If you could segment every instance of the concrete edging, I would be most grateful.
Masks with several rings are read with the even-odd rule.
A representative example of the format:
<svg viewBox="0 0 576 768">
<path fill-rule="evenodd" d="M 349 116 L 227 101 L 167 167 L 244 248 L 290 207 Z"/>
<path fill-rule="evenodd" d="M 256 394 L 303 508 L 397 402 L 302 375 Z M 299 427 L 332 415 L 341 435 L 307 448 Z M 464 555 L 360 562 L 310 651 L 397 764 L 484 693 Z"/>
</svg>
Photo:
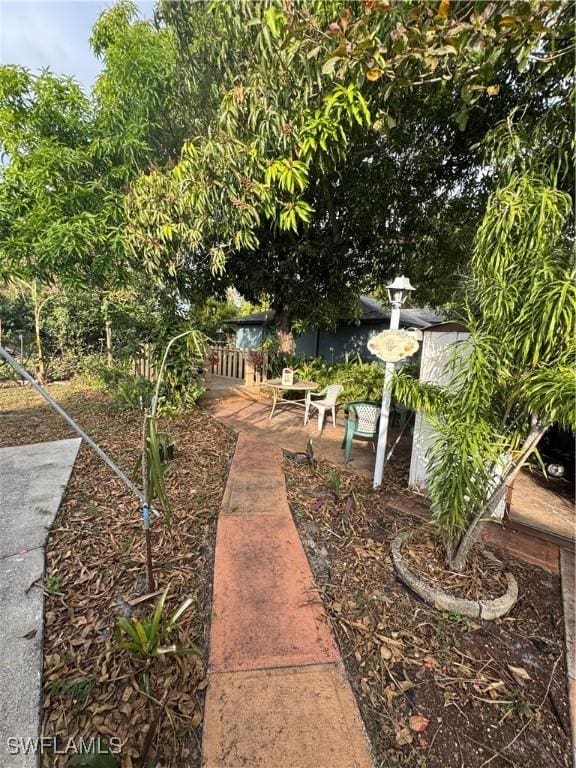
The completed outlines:
<svg viewBox="0 0 576 768">
<path fill-rule="evenodd" d="M 507 590 L 502 596 L 494 599 L 476 601 L 454 596 L 439 588 L 432 587 L 407 567 L 402 560 L 401 551 L 402 546 L 410 535 L 407 531 L 396 536 L 391 545 L 391 553 L 395 569 L 402 581 L 427 603 L 438 610 L 454 612 L 470 618 L 493 620 L 507 614 L 518 600 L 518 586 L 515 578 L 510 572 L 506 572 Z"/>
<path fill-rule="evenodd" d="M 43 579 L 45 568 L 45 545 L 50 528 L 55 519 L 72 472 L 81 443 L 80 437 L 28 445 L 0 448 L 0 516 L 3 526 L 3 535 L 0 541 L 0 602 L 3 620 L 0 624 L 0 644 L 10 661 L 0 666 L 0 765 L 4 768 L 37 768 L 38 756 L 33 749 L 15 754 L 9 751 L 8 738 L 23 740 L 39 738 L 41 726 L 44 607 Z"/>
</svg>

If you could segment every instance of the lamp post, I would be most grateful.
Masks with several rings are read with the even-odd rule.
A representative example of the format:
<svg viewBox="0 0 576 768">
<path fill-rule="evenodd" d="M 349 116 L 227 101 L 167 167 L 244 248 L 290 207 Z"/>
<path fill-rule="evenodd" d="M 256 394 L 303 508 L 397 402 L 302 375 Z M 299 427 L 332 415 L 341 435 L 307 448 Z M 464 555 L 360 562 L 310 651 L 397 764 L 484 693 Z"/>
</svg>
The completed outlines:
<svg viewBox="0 0 576 768">
<path fill-rule="evenodd" d="M 376 457 L 373 484 L 374 488 L 380 487 L 382 481 L 383 469 L 385 461 L 390 406 L 391 402 L 391 385 L 395 362 L 385 362 L 385 373 L 382 396 L 381 412 Z M 415 290 L 406 276 L 396 278 L 387 288 L 389 300 L 391 304 L 391 312 L 389 330 L 398 330 L 400 322 L 400 309 L 411 291 Z"/>
</svg>

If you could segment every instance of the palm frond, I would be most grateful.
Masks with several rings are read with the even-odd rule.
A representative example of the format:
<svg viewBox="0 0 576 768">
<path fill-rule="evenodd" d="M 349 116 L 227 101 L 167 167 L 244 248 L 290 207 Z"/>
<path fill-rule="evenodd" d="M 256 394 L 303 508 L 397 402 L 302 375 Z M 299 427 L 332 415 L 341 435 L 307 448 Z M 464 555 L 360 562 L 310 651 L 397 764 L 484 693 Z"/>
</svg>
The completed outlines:
<svg viewBox="0 0 576 768">
<path fill-rule="evenodd" d="M 529 371 L 518 381 L 514 389 L 509 393 L 512 401 L 522 400 L 528 410 L 538 415 L 545 424 L 559 423 L 565 429 L 576 430 L 576 369 L 572 366 L 563 366 L 559 367 L 545 367 Z"/>
</svg>

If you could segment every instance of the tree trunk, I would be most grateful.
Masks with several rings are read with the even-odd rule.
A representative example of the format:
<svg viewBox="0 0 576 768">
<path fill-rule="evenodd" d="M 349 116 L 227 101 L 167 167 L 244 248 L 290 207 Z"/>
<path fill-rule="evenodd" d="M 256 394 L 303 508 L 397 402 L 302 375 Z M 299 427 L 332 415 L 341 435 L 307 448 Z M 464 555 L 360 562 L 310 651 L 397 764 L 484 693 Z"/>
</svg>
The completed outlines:
<svg viewBox="0 0 576 768">
<path fill-rule="evenodd" d="M 37 282 L 34 282 L 32 288 L 33 311 L 34 319 L 35 340 L 37 356 L 37 379 L 40 384 L 43 384 L 45 379 L 45 366 L 43 352 L 43 348 L 41 336 L 41 311 L 43 304 L 39 299 Z"/>
<path fill-rule="evenodd" d="M 112 326 L 109 314 L 109 301 L 104 292 L 101 296 L 101 309 L 104 322 L 105 338 L 106 360 L 107 367 L 111 368 L 113 363 L 112 348 Z"/>
<path fill-rule="evenodd" d="M 507 481 L 503 479 L 491 497 L 489 502 L 483 509 L 482 514 L 474 518 L 473 522 L 458 541 L 454 545 L 448 558 L 450 570 L 458 573 L 462 573 L 466 570 L 468 558 L 471 548 L 477 540 L 481 530 L 481 524 L 484 517 L 490 518 L 505 495 L 507 486 Z"/>
<path fill-rule="evenodd" d="M 466 569 L 468 556 L 473 545 L 476 541 L 481 530 L 481 523 L 492 516 L 501 501 L 505 498 L 508 487 L 514 480 L 546 431 L 547 427 L 543 427 L 537 419 L 533 419 L 532 427 L 520 451 L 520 456 L 516 463 L 510 464 L 507 472 L 503 474 L 498 484 L 484 506 L 478 512 L 462 536 L 456 544 L 449 547 L 447 557 L 450 569 L 461 574 Z"/>
<path fill-rule="evenodd" d="M 285 354 L 290 354 L 294 352 L 295 346 L 295 337 L 291 327 L 291 314 L 288 306 L 284 305 L 276 311 L 276 330 L 278 341 L 278 351 Z"/>
<path fill-rule="evenodd" d="M 111 322 L 108 318 L 105 322 L 105 338 L 106 350 L 107 366 L 111 369 L 113 361 L 112 352 L 112 327 Z"/>
</svg>

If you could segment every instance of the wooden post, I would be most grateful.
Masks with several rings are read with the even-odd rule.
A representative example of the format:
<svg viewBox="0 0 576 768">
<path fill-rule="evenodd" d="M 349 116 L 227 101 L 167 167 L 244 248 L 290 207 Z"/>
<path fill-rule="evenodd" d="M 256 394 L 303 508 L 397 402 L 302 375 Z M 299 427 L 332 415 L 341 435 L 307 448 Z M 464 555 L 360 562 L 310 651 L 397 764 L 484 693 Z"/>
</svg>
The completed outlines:
<svg viewBox="0 0 576 768">
<path fill-rule="evenodd" d="M 245 386 L 250 387 L 255 384 L 255 368 L 252 360 L 249 354 L 245 354 L 244 361 L 244 382 Z"/>
</svg>

